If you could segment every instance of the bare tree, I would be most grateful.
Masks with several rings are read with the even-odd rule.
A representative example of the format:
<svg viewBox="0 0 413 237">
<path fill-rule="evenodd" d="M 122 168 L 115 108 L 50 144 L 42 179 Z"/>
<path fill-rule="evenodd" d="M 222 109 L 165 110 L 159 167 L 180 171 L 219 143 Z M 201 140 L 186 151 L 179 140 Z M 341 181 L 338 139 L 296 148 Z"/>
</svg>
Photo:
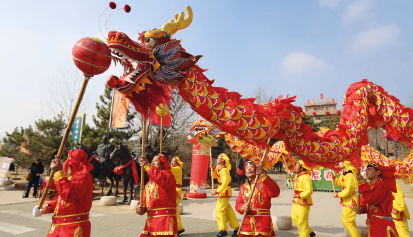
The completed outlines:
<svg viewBox="0 0 413 237">
<path fill-rule="evenodd" d="M 411 91 L 410 91 L 407 98 L 407 106 L 413 108 L 413 92 Z"/>
<path fill-rule="evenodd" d="M 48 108 L 46 112 L 50 116 L 54 116 L 62 112 L 67 122 L 70 117 L 73 108 L 75 104 L 84 78 L 82 74 L 72 66 L 67 65 L 59 67 L 59 75 L 46 81 L 45 84 L 49 92 L 46 96 L 45 100 Z M 84 112 L 86 113 L 90 111 L 87 110 L 90 104 L 90 100 L 86 95 L 83 99 L 78 112 Z"/>
<path fill-rule="evenodd" d="M 248 94 L 248 97 L 256 97 L 256 99 L 254 103 L 258 104 L 262 104 L 268 101 L 273 100 L 275 99 L 276 95 L 275 90 L 273 89 L 269 89 L 268 87 L 264 86 L 259 86 L 254 89 Z"/>
</svg>

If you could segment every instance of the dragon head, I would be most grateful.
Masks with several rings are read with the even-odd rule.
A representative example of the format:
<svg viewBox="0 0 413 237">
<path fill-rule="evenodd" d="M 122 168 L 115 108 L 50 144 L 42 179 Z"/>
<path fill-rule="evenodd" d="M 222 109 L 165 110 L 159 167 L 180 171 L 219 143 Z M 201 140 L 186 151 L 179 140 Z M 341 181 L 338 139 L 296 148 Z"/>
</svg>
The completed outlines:
<svg viewBox="0 0 413 237">
<path fill-rule="evenodd" d="M 212 124 L 206 121 L 202 120 L 198 120 L 193 123 L 191 127 L 191 131 L 195 131 L 194 132 L 195 137 L 201 144 L 215 146 L 216 141 L 217 139 L 216 138 L 225 133 L 223 132 Z"/>
<path fill-rule="evenodd" d="M 172 39 L 171 36 L 179 30 L 184 29 L 191 24 L 193 17 L 191 8 L 187 5 L 187 18 L 184 20 L 184 13 L 176 14 L 175 19 L 163 25 L 162 29 L 156 29 L 144 31 L 140 34 L 139 41 L 134 41 L 123 32 L 111 31 L 109 32 L 107 44 L 112 53 L 112 57 L 115 63 L 121 63 L 124 68 L 124 74 L 120 77 L 111 75 L 107 80 L 108 87 L 116 89 L 129 97 L 139 112 L 139 107 L 143 107 L 143 110 L 151 108 L 151 109 L 170 98 L 163 98 L 165 89 L 177 82 L 184 77 L 184 72 L 194 66 L 201 56 L 194 56 L 186 52 L 181 48 L 180 41 Z"/>
</svg>

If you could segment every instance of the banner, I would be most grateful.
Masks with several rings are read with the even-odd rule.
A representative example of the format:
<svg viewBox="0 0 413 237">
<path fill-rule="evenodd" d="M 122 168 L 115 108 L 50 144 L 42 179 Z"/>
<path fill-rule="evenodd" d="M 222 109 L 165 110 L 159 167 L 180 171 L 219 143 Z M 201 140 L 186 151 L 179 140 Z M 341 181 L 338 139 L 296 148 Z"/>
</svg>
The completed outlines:
<svg viewBox="0 0 413 237">
<path fill-rule="evenodd" d="M 14 159 L 8 158 L 4 158 L 2 165 L 0 167 L 0 186 L 7 180 L 9 168 L 11 163 L 12 163 Z"/>
<path fill-rule="evenodd" d="M 80 113 L 76 115 L 73 125 L 71 133 L 71 136 L 74 142 L 78 144 L 82 143 L 81 142 L 82 132 L 85 121 L 85 115 L 84 113 Z M 71 147 L 71 149 L 74 149 L 74 147 Z"/>
<path fill-rule="evenodd" d="M 324 168 L 321 170 L 313 170 L 312 172 L 311 179 L 312 177 L 313 190 L 333 190 L 332 183 L 331 179 L 328 179 L 328 173 L 331 169 Z M 335 189 L 337 193 L 338 192 L 342 191 L 342 187 L 335 185 Z M 287 175 L 287 185 L 286 183 L 287 188 L 292 188 L 289 180 Z M 295 174 L 294 174 L 290 171 L 293 177 L 293 179 L 295 178 Z M 338 177 L 338 175 L 332 170 L 333 173 L 337 175 L 335 176 Z"/>
<path fill-rule="evenodd" d="M 110 119 L 110 129 L 115 128 L 124 128 L 126 124 L 129 105 L 129 99 L 125 97 L 122 93 L 118 92 L 118 90 L 115 90 L 113 95 L 112 98 L 112 105 Z"/>
<path fill-rule="evenodd" d="M 23 137 L 24 141 L 21 143 L 20 152 L 23 153 L 31 155 L 33 153 L 28 149 L 26 148 L 26 144 L 27 146 L 30 145 L 30 142 L 26 134 L 24 132 L 24 136 Z"/>
</svg>

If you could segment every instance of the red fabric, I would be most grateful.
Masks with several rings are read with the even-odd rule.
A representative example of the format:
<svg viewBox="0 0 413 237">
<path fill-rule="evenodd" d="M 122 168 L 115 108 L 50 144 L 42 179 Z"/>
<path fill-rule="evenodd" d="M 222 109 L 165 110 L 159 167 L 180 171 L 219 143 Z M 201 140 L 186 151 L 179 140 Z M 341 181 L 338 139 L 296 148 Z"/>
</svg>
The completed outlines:
<svg viewBox="0 0 413 237">
<path fill-rule="evenodd" d="M 397 192 L 396 181 L 394 176 L 395 170 L 396 172 L 395 167 L 389 167 L 381 166 L 377 166 L 376 168 L 381 171 L 381 177 L 380 177 L 384 183 L 386 183 L 391 190 L 391 191 L 396 193 Z"/>
<path fill-rule="evenodd" d="M 265 178 L 260 178 L 256 185 L 254 194 L 251 201 L 251 211 L 247 215 L 243 224 L 241 228 L 241 232 L 240 237 L 245 236 L 276 236 L 272 228 L 272 220 L 270 215 L 260 216 L 248 216 L 252 214 L 256 214 L 256 210 L 261 209 L 271 210 L 271 198 L 278 197 L 280 193 L 280 189 L 276 182 L 266 175 Z M 251 187 L 249 183 L 246 183 L 240 187 L 239 195 L 237 199 L 235 209 L 241 214 L 245 214 L 242 210 L 243 205 L 248 202 Z M 252 232 L 251 219 L 255 224 L 255 228 L 257 232 L 268 233 L 272 234 L 266 235 L 250 235 L 254 232 Z M 246 232 L 249 234 L 242 234 L 242 232 Z"/>
<path fill-rule="evenodd" d="M 132 172 L 135 183 L 135 184 L 139 184 L 139 179 L 138 172 L 137 168 L 136 163 L 132 157 L 131 160 L 126 164 L 122 166 L 118 166 L 114 168 L 113 172 L 119 175 L 123 174 L 123 169 L 127 167 L 128 165 L 132 163 Z"/>
<path fill-rule="evenodd" d="M 124 165 L 121 165 L 114 168 L 113 172 L 119 175 L 123 174 L 123 169 L 127 167 L 132 161 L 133 160 L 132 158 L 129 162 Z"/>
<path fill-rule="evenodd" d="M 55 200 L 46 204 L 46 213 L 56 213 L 56 216 L 71 215 L 85 213 L 89 212 L 92 206 L 93 192 L 93 179 L 90 173 L 77 172 L 69 176 L 54 182 L 56 186 L 56 189 L 59 195 Z M 48 237 L 74 236 L 74 232 L 78 227 L 82 228 L 83 237 L 90 237 L 91 223 L 88 221 L 80 223 L 67 225 L 56 226 L 52 233 L 48 233 Z"/>
<path fill-rule="evenodd" d="M 91 160 L 93 159 L 97 161 L 99 164 L 100 162 L 100 161 L 97 157 L 93 156 L 87 161 L 89 162 L 93 161 Z"/>
<path fill-rule="evenodd" d="M 157 209 L 166 208 L 170 208 L 175 210 L 176 206 L 176 181 L 174 176 L 170 170 L 162 170 L 155 168 L 157 167 L 152 166 L 149 171 L 148 174 L 150 178 L 149 182 L 146 184 L 143 197 L 143 201 L 144 205 L 148 210 L 152 210 L 151 213 Z M 151 233 L 160 232 L 166 232 L 173 231 L 173 234 L 177 235 L 178 229 L 177 224 L 177 220 L 175 215 L 169 216 L 162 215 L 164 216 L 158 216 L 148 217 L 143 231 L 140 237 L 147 237 L 147 233 L 152 237 Z M 170 224 L 171 220 L 173 223 L 173 230 L 170 230 Z M 164 235 L 167 236 L 174 236 L 172 235 Z"/>
<path fill-rule="evenodd" d="M 75 173 L 78 172 L 88 173 L 89 171 L 93 169 L 93 165 L 88 162 L 86 152 L 80 149 L 73 149 L 75 150 L 71 150 L 67 153 L 69 154 L 69 159 L 66 160 L 64 164 L 64 169 L 65 173 L 69 173 L 68 172 L 69 167 L 71 167 L 71 172 Z"/>
<path fill-rule="evenodd" d="M 391 214 L 393 202 L 393 196 L 391 191 L 388 185 L 379 178 L 375 180 L 372 184 L 362 184 L 359 188 L 361 193 L 360 206 L 362 209 L 362 213 L 367 213 L 367 224 L 370 232 L 370 236 L 385 237 L 387 236 L 387 230 L 386 230 L 388 226 L 392 227 L 395 232 L 396 230 L 393 221 L 389 221 L 385 219 L 378 219 L 373 216 L 380 216 L 391 217 Z"/>
</svg>

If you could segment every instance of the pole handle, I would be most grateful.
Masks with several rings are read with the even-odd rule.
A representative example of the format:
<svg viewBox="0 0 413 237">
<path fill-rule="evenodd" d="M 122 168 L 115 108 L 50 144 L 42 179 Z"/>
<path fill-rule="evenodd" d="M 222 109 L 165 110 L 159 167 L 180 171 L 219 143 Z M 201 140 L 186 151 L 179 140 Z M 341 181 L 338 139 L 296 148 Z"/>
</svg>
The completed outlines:
<svg viewBox="0 0 413 237">
<path fill-rule="evenodd" d="M 331 179 L 332 183 L 332 184 L 334 196 L 336 195 L 335 186 L 334 179 L 333 178 Z M 330 168 L 330 172 L 331 176 L 333 176 L 332 170 Z"/>
<path fill-rule="evenodd" d="M 72 128 L 76 115 L 77 114 L 84 95 L 87 86 L 90 78 L 90 76 L 85 75 L 82 85 L 73 110 L 71 116 L 69 120 L 62 140 L 59 148 L 57 156 L 57 160 L 60 161 L 62 156 Z M 48 192 L 55 173 L 53 170 L 51 170 L 47 184 L 39 203 L 38 208 L 41 209 L 45 201 Z"/>
<path fill-rule="evenodd" d="M 214 183 L 213 172 L 214 172 L 212 167 L 210 168 L 211 170 L 211 181 L 212 191 L 214 191 Z M 212 146 L 209 146 L 210 150 L 210 164 L 212 164 Z"/>
<path fill-rule="evenodd" d="M 142 156 L 145 156 L 146 140 L 146 119 L 143 115 L 142 117 L 143 120 L 142 125 L 143 132 L 142 135 Z M 141 174 L 140 191 L 140 206 L 143 207 L 143 202 L 144 184 L 144 168 L 142 165 L 141 170 Z"/>
</svg>

